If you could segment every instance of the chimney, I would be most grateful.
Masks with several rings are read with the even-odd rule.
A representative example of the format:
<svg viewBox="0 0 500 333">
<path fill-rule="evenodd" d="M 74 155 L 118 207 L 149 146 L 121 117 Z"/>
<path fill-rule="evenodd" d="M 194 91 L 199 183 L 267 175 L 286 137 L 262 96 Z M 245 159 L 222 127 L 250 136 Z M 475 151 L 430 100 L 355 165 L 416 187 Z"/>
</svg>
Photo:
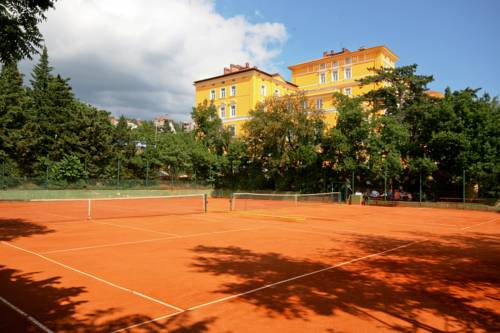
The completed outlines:
<svg viewBox="0 0 500 333">
<path fill-rule="evenodd" d="M 328 51 L 324 51 L 323 53 L 323 57 L 328 57 L 329 53 L 328 55 Z"/>
<path fill-rule="evenodd" d="M 228 74 L 231 73 L 231 69 L 230 69 L 226 67 L 224 67 L 224 74 Z"/>
<path fill-rule="evenodd" d="M 346 48 L 342 48 L 342 52 L 348 52 L 350 51 Z"/>
<path fill-rule="evenodd" d="M 249 68 L 250 66 L 249 62 L 246 62 L 245 64 L 245 68 Z"/>
</svg>

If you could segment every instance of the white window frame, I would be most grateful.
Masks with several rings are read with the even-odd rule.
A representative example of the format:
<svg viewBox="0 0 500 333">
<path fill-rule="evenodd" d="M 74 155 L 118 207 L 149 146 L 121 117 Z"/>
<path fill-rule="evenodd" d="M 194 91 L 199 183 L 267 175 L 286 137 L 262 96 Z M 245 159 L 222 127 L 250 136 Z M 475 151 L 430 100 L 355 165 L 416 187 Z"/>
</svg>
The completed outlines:
<svg viewBox="0 0 500 333">
<path fill-rule="evenodd" d="M 352 88 L 348 87 L 344 89 L 344 92 L 346 96 L 351 96 L 352 94 Z"/>
<path fill-rule="evenodd" d="M 230 117 L 232 117 L 232 118 L 236 117 L 236 106 L 235 104 L 231 104 L 230 109 Z"/>
<path fill-rule="evenodd" d="M 219 109 L 220 114 L 220 118 L 223 119 L 226 117 L 225 105 L 221 105 Z"/>
<path fill-rule="evenodd" d="M 323 108 L 323 102 L 322 98 L 317 98 L 316 101 L 316 108 L 320 110 Z"/>
<path fill-rule="evenodd" d="M 347 80 L 351 79 L 352 77 L 352 71 L 351 67 L 346 67 L 344 70 L 344 79 Z M 349 74 L 349 75 L 346 74 L 350 73 Z"/>
<path fill-rule="evenodd" d="M 325 84 L 326 82 L 326 73 L 324 72 L 320 72 L 319 79 L 319 84 Z"/>
<path fill-rule="evenodd" d="M 210 90 L 210 100 L 215 100 L 216 94 L 215 89 L 211 89 L 213 90 Z"/>
<path fill-rule="evenodd" d="M 230 91 L 230 96 L 236 96 L 236 85 L 232 85 Z"/>
<path fill-rule="evenodd" d="M 226 96 L 226 91 L 225 87 L 221 87 L 220 90 L 220 98 L 225 98 Z"/>
<path fill-rule="evenodd" d="M 338 66 L 338 61 L 334 61 L 333 63 L 332 61 L 332 68 L 337 68 Z"/>
<path fill-rule="evenodd" d="M 332 81 L 336 82 L 337 81 L 339 80 L 338 70 L 333 70 L 332 73 Z"/>
<path fill-rule="evenodd" d="M 267 90 L 266 85 L 262 84 L 264 85 L 261 85 L 261 96 L 266 96 Z"/>
</svg>

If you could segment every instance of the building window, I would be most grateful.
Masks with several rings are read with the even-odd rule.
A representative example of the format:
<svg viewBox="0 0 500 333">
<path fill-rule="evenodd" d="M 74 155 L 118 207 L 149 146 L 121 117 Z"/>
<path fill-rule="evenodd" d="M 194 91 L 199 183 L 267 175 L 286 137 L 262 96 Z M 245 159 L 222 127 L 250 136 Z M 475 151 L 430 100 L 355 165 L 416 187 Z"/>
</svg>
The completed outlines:
<svg viewBox="0 0 500 333">
<path fill-rule="evenodd" d="M 226 106 L 222 105 L 220 107 L 220 116 L 222 119 L 226 117 L 225 107 Z"/>
<path fill-rule="evenodd" d="M 211 90 L 210 93 L 210 100 L 215 100 L 215 90 Z"/>
<path fill-rule="evenodd" d="M 345 95 L 349 96 L 353 93 L 352 92 L 351 88 L 345 88 Z"/>
<path fill-rule="evenodd" d="M 225 98 L 226 96 L 226 90 L 225 88 L 221 88 L 220 91 L 220 98 Z"/>
<path fill-rule="evenodd" d="M 326 64 L 322 63 L 324 64 L 320 64 L 320 70 L 325 70 L 326 66 Z"/>
<path fill-rule="evenodd" d="M 326 83 L 326 75 L 323 71 L 321 74 L 320 72 L 320 84 L 322 84 Z"/>
<path fill-rule="evenodd" d="M 279 89 L 275 89 L 275 93 L 274 91 L 275 95 L 276 96 L 280 96 L 280 90 Z"/>
<path fill-rule="evenodd" d="M 346 80 L 347 80 L 351 79 L 351 69 L 352 68 L 349 67 L 345 68 L 344 76 Z"/>
<path fill-rule="evenodd" d="M 338 61 L 334 61 L 332 64 L 332 67 L 338 67 Z"/>
<path fill-rule="evenodd" d="M 266 87 L 265 85 L 261 85 L 261 96 L 266 96 Z"/>
<path fill-rule="evenodd" d="M 322 98 L 318 98 L 316 101 L 316 108 L 318 109 L 322 109 Z"/>
<path fill-rule="evenodd" d="M 234 137 L 236 134 L 236 129 L 235 125 L 229 125 L 228 128 L 230 135 Z"/>
<path fill-rule="evenodd" d="M 346 58 L 345 60 L 345 64 L 348 65 L 352 63 L 352 62 L 351 58 Z"/>
<path fill-rule="evenodd" d="M 332 73 L 332 81 L 338 81 L 338 70 L 334 70 Z"/>
<path fill-rule="evenodd" d="M 236 105 L 232 104 L 230 108 L 231 110 L 231 117 L 236 117 Z"/>
<path fill-rule="evenodd" d="M 236 86 L 234 85 L 232 86 L 231 87 L 231 96 L 235 96 L 236 94 Z"/>
<path fill-rule="evenodd" d="M 307 99 L 306 101 L 305 98 L 302 102 L 302 107 L 303 109 L 307 109 L 308 107 Z"/>
</svg>

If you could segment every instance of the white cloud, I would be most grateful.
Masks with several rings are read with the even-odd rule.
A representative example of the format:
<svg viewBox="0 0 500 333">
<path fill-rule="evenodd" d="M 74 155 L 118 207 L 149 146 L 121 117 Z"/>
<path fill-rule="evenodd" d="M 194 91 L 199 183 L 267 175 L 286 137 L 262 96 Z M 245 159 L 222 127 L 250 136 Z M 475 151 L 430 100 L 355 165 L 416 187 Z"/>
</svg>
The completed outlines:
<svg viewBox="0 0 500 333">
<path fill-rule="evenodd" d="M 205 0 L 63 0 L 56 3 L 56 10 L 49 13 L 48 19 L 41 27 L 51 62 L 57 72 L 69 77 L 78 97 L 85 101 L 118 114 L 149 119 L 159 114 L 168 114 L 177 119 L 187 119 L 194 103 L 194 92 L 193 81 L 222 73 L 223 67 L 233 63 L 249 62 L 267 70 L 275 70 L 274 60 L 287 38 L 287 31 L 282 23 L 266 23 L 252 24 L 242 16 L 226 18 L 217 13 L 213 1 Z"/>
</svg>

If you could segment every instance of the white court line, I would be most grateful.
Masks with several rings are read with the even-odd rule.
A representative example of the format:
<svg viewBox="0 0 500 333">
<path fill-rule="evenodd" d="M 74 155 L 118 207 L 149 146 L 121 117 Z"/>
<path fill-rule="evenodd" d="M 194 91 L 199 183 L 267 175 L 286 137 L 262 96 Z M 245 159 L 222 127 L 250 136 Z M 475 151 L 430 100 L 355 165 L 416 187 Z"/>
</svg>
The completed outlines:
<svg viewBox="0 0 500 333">
<path fill-rule="evenodd" d="M 111 333 L 116 333 L 121 332 L 153 322 L 177 315 L 187 311 L 191 311 L 214 304 L 219 303 L 263 290 L 275 286 L 316 274 L 346 265 L 369 258 L 398 250 L 409 246 L 427 241 L 429 239 L 424 239 L 422 240 L 414 241 L 406 244 L 380 252 L 343 262 L 315 271 L 270 284 L 241 293 L 218 299 L 191 307 L 183 311 L 169 315 L 160 317 L 153 319 L 114 331 Z M 499 218 L 496 218 L 471 226 L 460 229 L 458 230 L 464 231 L 484 224 L 493 222 Z"/>
<path fill-rule="evenodd" d="M 243 231 L 247 231 L 264 229 L 268 227 L 254 227 L 252 228 L 234 229 L 211 232 L 193 234 L 174 236 L 171 237 L 155 238 L 143 240 L 125 242 L 111 243 L 92 246 L 81 247 L 65 249 L 42 252 L 40 254 L 46 254 L 68 252 L 82 250 L 93 249 L 98 248 L 111 247 L 125 245 L 130 245 L 137 244 L 167 240 L 171 240 L 182 239 L 201 236 L 220 234 L 227 233 Z"/>
<path fill-rule="evenodd" d="M 141 293 L 127 288 L 98 277 L 92 274 L 84 272 L 55 260 L 38 253 L 8 243 L 4 241 L 0 242 L 5 245 L 16 249 L 36 256 L 50 262 L 67 269 L 81 274 L 116 288 L 125 291 L 157 303 L 170 308 L 174 309 L 178 311 L 184 311 L 183 309 L 157 299 L 151 297 Z"/>
<path fill-rule="evenodd" d="M 99 221 L 91 220 L 91 223 L 95 223 L 100 224 L 113 226 L 121 228 L 136 230 L 141 231 L 145 231 L 158 234 L 173 236 L 180 236 L 177 234 L 169 233 L 165 232 L 157 231 L 144 228 L 128 226 L 127 225 L 123 225 L 107 222 L 103 222 Z"/>
<path fill-rule="evenodd" d="M 138 244 L 143 243 L 159 241 L 168 239 L 177 238 L 175 237 L 165 237 L 161 238 L 155 238 L 143 240 L 113 243 L 104 244 L 91 246 L 80 247 L 74 248 L 55 250 L 43 252 L 39 252 L 42 254 L 46 254 L 59 253 L 75 251 L 100 248 L 117 246 L 126 245 Z"/>
<path fill-rule="evenodd" d="M 11 303 L 4 298 L 0 296 L 0 300 L 12 309 L 27 319 L 42 330 L 47 333 L 53 333 L 55 332 L 51 330 L 37 320 L 37 319 L 26 313 Z"/>
<path fill-rule="evenodd" d="M 367 259 L 376 256 L 382 255 L 403 248 L 419 243 L 426 241 L 427 240 L 418 240 L 395 247 L 387 250 L 375 253 L 361 257 L 346 261 L 311 272 L 273 283 L 262 286 L 245 292 L 229 296 L 188 308 L 186 311 L 190 311 L 210 305 L 222 302 L 243 296 L 265 289 L 270 288 L 282 284 L 326 271 L 343 266 L 359 261 Z"/>
<path fill-rule="evenodd" d="M 467 230 L 471 228 L 479 226 L 490 223 L 494 222 L 500 218 L 498 217 L 491 219 L 487 221 L 470 226 L 461 228 L 462 229 L 458 229 L 462 231 Z"/>
<path fill-rule="evenodd" d="M 180 312 L 176 312 L 169 314 L 165 315 L 155 318 L 139 323 L 120 329 L 110 332 L 111 333 L 116 333 L 120 332 L 127 331 L 133 328 L 145 325 L 149 323 L 151 323 L 164 319 L 178 315 L 186 311 L 178 311 Z"/>
<path fill-rule="evenodd" d="M 424 240 L 420 240 L 404 244 L 400 246 L 376 253 L 346 261 L 311 272 L 297 276 L 284 280 L 262 286 L 245 292 L 229 296 L 205 303 L 194 306 L 182 311 L 169 315 L 160 317 L 153 319 L 140 323 L 123 328 L 110 333 L 116 333 L 128 330 L 133 327 L 137 327 L 156 321 L 161 320 L 165 318 L 174 316 L 184 312 L 191 311 L 208 306 L 214 304 L 223 302 L 246 295 L 257 292 L 264 289 L 270 288 L 274 286 L 282 284 L 326 271 L 352 263 L 394 251 L 418 243 L 426 241 Z"/>
</svg>

